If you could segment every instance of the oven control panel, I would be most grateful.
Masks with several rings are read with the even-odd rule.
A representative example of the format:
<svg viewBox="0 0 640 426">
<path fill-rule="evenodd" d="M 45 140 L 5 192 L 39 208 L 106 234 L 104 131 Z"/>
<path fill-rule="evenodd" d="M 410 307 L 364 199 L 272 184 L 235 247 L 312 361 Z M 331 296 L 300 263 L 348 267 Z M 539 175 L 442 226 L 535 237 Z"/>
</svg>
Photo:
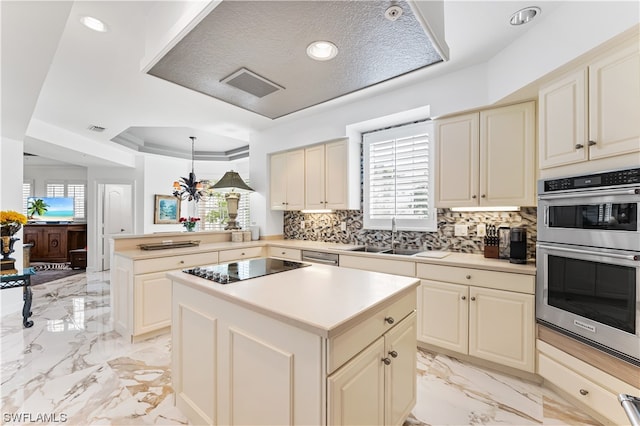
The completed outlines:
<svg viewBox="0 0 640 426">
<path fill-rule="evenodd" d="M 572 190 L 587 188 L 618 186 L 640 183 L 640 167 L 634 169 L 622 170 L 588 175 L 546 180 L 544 182 L 544 186 L 543 193 Z"/>
</svg>

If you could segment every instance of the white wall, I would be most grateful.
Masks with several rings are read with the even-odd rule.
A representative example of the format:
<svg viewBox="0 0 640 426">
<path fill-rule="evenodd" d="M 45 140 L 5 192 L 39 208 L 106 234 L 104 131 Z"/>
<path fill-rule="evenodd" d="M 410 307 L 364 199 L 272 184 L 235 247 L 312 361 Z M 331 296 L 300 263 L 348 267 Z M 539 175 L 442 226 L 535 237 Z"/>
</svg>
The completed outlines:
<svg viewBox="0 0 640 426">
<path fill-rule="evenodd" d="M 28 165 L 28 157 L 25 157 L 24 174 L 24 180 L 33 182 L 33 195 L 41 197 L 46 195 L 46 183 L 53 181 L 87 181 L 87 168 L 76 166 L 35 165 L 35 166 Z"/>
<path fill-rule="evenodd" d="M 13 210 L 18 212 L 22 211 L 22 182 L 21 177 L 23 173 L 23 165 L 22 161 L 23 153 L 23 143 L 20 141 L 3 137 L 0 146 L 0 210 Z M 20 311 L 22 307 L 22 288 L 15 288 L 0 291 L 0 315 L 4 315 Z M 23 237 L 22 229 L 14 236 L 21 239 L 13 245 L 15 252 L 10 256 L 16 260 L 15 265 L 20 268 L 23 263 L 23 249 L 22 245 Z"/>
<path fill-rule="evenodd" d="M 497 101 L 526 85 L 540 78 L 637 24 L 640 20 L 640 1 L 585 1 L 580 3 L 580 16 L 575 16 L 575 2 L 566 2 L 541 22 L 493 57 L 488 64 L 488 82 L 489 98 L 492 103 Z"/>
<path fill-rule="evenodd" d="M 140 233 L 173 232 L 182 230 L 182 226 L 175 224 L 154 224 L 155 195 L 171 195 L 173 182 L 183 176 L 187 178 L 191 168 L 191 161 L 149 154 L 144 156 L 144 173 L 142 197 L 143 202 L 142 213 L 143 227 Z M 248 169 L 249 163 L 248 159 L 233 161 L 196 161 L 194 167 L 195 176 L 200 180 L 219 180 L 226 171 L 233 170 L 237 171 L 243 176 L 248 176 Z M 181 216 L 196 215 L 194 202 L 183 201 L 181 208 Z"/>
<path fill-rule="evenodd" d="M 271 153 L 346 136 L 346 127 L 366 121 L 423 107 L 429 106 L 433 116 L 484 106 L 488 103 L 486 67 L 481 65 L 399 89 L 391 93 L 368 98 L 316 114 L 307 114 L 302 118 L 287 121 L 283 124 L 253 135 L 250 144 L 251 162 L 252 166 L 250 178 L 254 189 L 259 193 L 252 196 L 251 210 L 256 213 L 254 217 L 261 230 L 261 235 L 280 235 L 283 231 L 283 213 L 268 210 L 268 198 L 269 186 L 268 155 Z M 351 160 L 359 163 L 359 157 Z"/>
<path fill-rule="evenodd" d="M 537 26 L 505 48 L 485 64 L 476 65 L 443 77 L 431 79 L 410 85 L 385 94 L 355 101 L 329 110 L 324 106 L 299 113 L 280 120 L 281 125 L 252 134 L 250 146 L 252 163 L 251 180 L 259 194 L 255 194 L 252 199 L 252 211 L 263 214 L 254 216 L 264 235 L 282 235 L 283 212 L 272 212 L 268 209 L 269 175 L 267 156 L 271 153 L 345 136 L 345 127 L 372 119 L 429 105 L 432 117 L 494 104 L 579 56 L 638 23 L 640 15 L 638 2 L 584 2 L 581 16 L 570 15 L 570 6 L 562 6 L 559 13 Z"/>
</svg>

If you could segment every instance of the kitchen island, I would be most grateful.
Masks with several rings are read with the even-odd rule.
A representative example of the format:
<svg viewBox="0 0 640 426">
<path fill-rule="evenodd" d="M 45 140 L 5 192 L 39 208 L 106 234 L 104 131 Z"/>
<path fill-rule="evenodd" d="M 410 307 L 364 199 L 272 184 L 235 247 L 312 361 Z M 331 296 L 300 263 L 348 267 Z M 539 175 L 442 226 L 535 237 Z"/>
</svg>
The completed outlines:
<svg viewBox="0 0 640 426">
<path fill-rule="evenodd" d="M 415 404 L 416 368 L 416 288 L 419 281 L 415 278 L 314 264 L 310 266 L 224 285 L 178 271 L 166 274 L 172 282 L 172 375 L 177 405 L 193 424 L 402 424 Z"/>
</svg>

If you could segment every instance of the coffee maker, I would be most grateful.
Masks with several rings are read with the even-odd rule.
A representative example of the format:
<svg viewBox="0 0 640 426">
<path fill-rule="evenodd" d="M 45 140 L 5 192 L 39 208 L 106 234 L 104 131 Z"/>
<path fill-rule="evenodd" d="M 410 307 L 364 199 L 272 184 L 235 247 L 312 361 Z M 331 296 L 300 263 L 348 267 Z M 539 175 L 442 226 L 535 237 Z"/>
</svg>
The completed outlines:
<svg viewBox="0 0 640 426">
<path fill-rule="evenodd" d="M 525 264 L 527 261 L 527 235 L 526 228 L 522 227 L 516 227 L 510 229 L 510 263 L 521 264 Z"/>
</svg>

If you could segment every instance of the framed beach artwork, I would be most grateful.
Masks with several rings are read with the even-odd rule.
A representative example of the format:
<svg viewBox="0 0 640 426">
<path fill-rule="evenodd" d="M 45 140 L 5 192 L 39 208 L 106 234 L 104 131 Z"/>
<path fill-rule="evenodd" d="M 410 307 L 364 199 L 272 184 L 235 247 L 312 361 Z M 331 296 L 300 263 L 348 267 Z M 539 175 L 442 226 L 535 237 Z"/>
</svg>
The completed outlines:
<svg viewBox="0 0 640 426">
<path fill-rule="evenodd" d="M 178 224 L 180 216 L 180 208 L 181 200 L 175 196 L 167 195 L 161 195 L 155 194 L 154 224 Z"/>
</svg>

